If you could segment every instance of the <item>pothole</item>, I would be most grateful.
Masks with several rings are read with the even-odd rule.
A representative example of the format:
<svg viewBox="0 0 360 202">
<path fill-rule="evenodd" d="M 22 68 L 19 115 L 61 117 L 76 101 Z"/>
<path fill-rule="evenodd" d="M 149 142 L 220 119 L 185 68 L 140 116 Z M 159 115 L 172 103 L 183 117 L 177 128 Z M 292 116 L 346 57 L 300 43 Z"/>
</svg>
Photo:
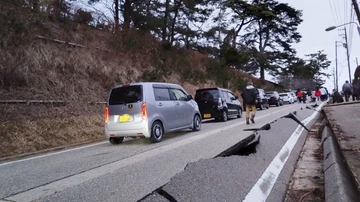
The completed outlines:
<svg viewBox="0 0 360 202">
<path fill-rule="evenodd" d="M 243 140 L 242 140 L 233 146 L 224 151 L 215 157 L 215 158 L 222 157 L 227 157 L 235 155 L 238 156 L 248 156 L 251 154 L 257 153 L 256 152 L 256 147 L 260 142 L 260 135 L 256 132 L 255 131 L 252 135 L 247 138 Z"/>
</svg>

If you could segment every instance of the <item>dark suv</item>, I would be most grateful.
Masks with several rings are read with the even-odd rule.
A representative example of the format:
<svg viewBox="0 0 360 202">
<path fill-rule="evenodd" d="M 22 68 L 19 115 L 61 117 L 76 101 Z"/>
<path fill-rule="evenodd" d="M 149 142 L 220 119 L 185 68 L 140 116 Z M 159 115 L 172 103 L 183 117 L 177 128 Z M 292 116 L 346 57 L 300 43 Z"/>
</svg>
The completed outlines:
<svg viewBox="0 0 360 202">
<path fill-rule="evenodd" d="M 266 92 L 266 96 L 268 97 L 268 101 L 269 105 L 283 106 L 281 105 L 283 105 L 283 101 L 278 92 L 276 91 L 272 91 L 270 92 Z"/>
<path fill-rule="evenodd" d="M 260 108 L 260 110 L 269 109 L 269 105 L 270 107 L 267 96 L 266 95 L 264 90 L 262 89 L 257 89 L 258 91 L 258 102 L 256 106 L 258 108 Z"/>
<path fill-rule="evenodd" d="M 234 95 L 233 92 L 227 89 L 219 88 L 208 88 L 204 89 L 197 89 L 195 96 L 195 100 L 198 104 L 200 112 L 204 120 L 205 119 L 214 118 L 218 120 L 227 121 L 229 117 L 234 117 L 241 118 L 242 114 L 242 109 L 241 104 L 237 96 Z"/>
</svg>

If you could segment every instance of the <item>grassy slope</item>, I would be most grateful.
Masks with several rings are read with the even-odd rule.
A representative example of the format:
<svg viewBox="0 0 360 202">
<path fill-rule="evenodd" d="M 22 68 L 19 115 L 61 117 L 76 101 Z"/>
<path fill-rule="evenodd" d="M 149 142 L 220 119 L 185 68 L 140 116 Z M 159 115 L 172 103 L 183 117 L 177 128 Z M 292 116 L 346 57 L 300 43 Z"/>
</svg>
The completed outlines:
<svg viewBox="0 0 360 202">
<path fill-rule="evenodd" d="M 0 105 L 0 157 L 2 157 L 45 149 L 69 144 L 103 139 L 102 111 L 104 106 L 100 105 L 90 105 L 86 102 L 104 101 L 108 90 L 112 85 L 136 81 L 161 81 L 181 84 L 190 93 L 194 95 L 196 89 L 205 87 L 224 86 L 233 90 L 235 94 L 240 95 L 239 91 L 244 85 L 245 79 L 251 79 L 264 88 L 272 88 L 244 73 L 229 69 L 220 69 L 217 63 L 206 56 L 195 51 L 182 49 L 175 47 L 169 50 L 164 50 L 158 41 L 151 36 L 133 31 L 126 33 L 115 34 L 77 25 L 45 24 L 46 32 L 34 31 L 25 44 L 15 49 L 0 49 L 0 75 L 2 79 L 0 91 L 1 99 L 59 99 L 68 101 L 71 103 L 63 107 L 39 105 L 31 106 L 9 105 Z M 37 33 L 48 37 L 69 41 L 87 46 L 87 48 L 75 48 L 67 45 L 34 38 Z M 101 50 L 94 48 L 98 46 Z"/>
</svg>

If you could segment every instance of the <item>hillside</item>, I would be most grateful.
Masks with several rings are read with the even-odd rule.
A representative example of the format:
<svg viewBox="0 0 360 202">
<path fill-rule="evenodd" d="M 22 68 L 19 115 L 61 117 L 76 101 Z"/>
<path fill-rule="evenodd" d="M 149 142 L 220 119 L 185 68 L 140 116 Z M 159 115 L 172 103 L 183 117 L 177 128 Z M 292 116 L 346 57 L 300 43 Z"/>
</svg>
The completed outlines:
<svg viewBox="0 0 360 202">
<path fill-rule="evenodd" d="M 160 81 L 180 84 L 192 95 L 198 88 L 219 86 L 231 89 L 238 95 L 248 79 L 254 80 L 256 86 L 270 90 L 272 86 L 249 75 L 233 69 L 221 67 L 218 61 L 198 52 L 178 47 L 165 48 L 152 36 L 132 29 L 114 34 L 107 30 L 98 30 L 93 27 L 71 23 L 62 23 L 48 22 L 38 26 L 32 26 L 26 36 L 17 36 L 16 40 L 20 40 L 21 44 L 3 46 L 0 50 L 0 73 L 1 83 L 0 94 L 1 100 L 60 100 L 65 101 L 66 105 L 44 104 L 0 104 L 0 157 L 52 148 L 65 145 L 95 141 L 103 139 L 103 104 L 88 104 L 105 100 L 109 88 L 117 84 L 137 81 Z M 80 47 L 55 41 L 53 39 L 80 44 L 85 47 Z"/>
</svg>

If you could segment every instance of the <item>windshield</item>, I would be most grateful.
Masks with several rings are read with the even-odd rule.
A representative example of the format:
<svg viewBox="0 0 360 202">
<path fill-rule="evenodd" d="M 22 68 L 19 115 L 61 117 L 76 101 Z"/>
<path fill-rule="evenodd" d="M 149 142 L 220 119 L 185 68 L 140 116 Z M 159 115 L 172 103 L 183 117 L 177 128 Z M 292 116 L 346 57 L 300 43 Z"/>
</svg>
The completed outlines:
<svg viewBox="0 0 360 202">
<path fill-rule="evenodd" d="M 282 97 L 285 97 L 289 95 L 287 94 L 278 94 Z"/>
<path fill-rule="evenodd" d="M 116 88 L 114 88 L 111 92 L 109 100 L 109 105 L 115 105 L 126 104 L 130 103 L 141 102 L 143 98 L 142 97 L 142 86 L 140 85 L 136 85 L 134 86 L 128 86 Z"/>
<path fill-rule="evenodd" d="M 218 99 L 219 95 L 219 91 L 216 89 L 213 89 L 209 90 L 199 90 L 197 91 L 195 96 L 195 100 L 211 100 Z"/>
</svg>

